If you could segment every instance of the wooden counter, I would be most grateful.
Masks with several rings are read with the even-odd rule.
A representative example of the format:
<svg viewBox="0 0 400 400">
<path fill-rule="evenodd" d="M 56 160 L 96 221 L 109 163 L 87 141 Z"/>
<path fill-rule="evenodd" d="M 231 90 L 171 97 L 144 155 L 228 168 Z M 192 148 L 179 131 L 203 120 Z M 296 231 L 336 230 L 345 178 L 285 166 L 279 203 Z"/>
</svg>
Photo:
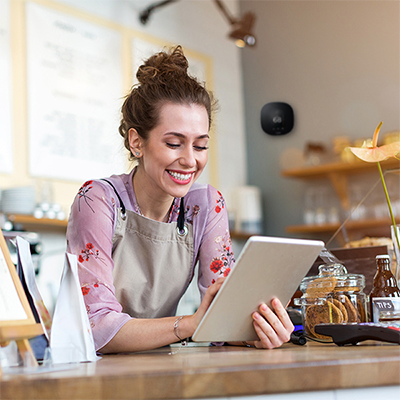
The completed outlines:
<svg viewBox="0 0 400 400">
<path fill-rule="evenodd" d="M 309 343 L 303 346 L 288 344 L 278 349 L 268 351 L 237 347 L 189 347 L 181 349 L 177 354 L 169 355 L 170 349 L 166 348 L 143 353 L 114 355 L 103 356 L 98 362 L 78 364 L 72 369 L 47 373 L 23 375 L 10 375 L 4 374 L 0 382 L 0 399 L 168 399 L 236 396 L 366 387 L 373 386 L 400 385 L 400 345 L 365 342 L 357 346 L 338 347 L 332 344 Z"/>
</svg>

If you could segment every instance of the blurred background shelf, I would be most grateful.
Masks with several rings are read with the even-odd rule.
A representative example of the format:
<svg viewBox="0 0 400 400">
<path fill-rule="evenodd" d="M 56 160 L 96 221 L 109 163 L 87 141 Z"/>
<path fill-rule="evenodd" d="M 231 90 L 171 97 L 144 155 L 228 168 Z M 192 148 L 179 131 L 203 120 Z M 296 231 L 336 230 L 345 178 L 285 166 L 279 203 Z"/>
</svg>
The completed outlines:
<svg viewBox="0 0 400 400">
<path fill-rule="evenodd" d="M 355 230 L 375 228 L 386 228 L 390 233 L 390 227 L 392 223 L 389 217 L 384 219 L 371 219 L 361 220 L 355 221 L 349 220 L 345 225 L 346 230 Z M 332 224 L 310 225 L 294 225 L 285 227 L 288 233 L 314 233 L 329 232 L 334 233 L 339 227 L 341 223 L 330 223 Z M 396 218 L 396 223 L 399 224 L 400 222 L 400 218 Z"/>
<path fill-rule="evenodd" d="M 16 225 L 22 225 L 23 229 L 36 230 L 50 230 L 56 229 L 62 231 L 66 231 L 67 227 L 68 221 L 67 219 L 63 220 L 44 218 L 36 218 L 32 215 L 14 214 L 6 214 L 6 219 Z M 235 231 L 231 231 L 231 238 L 238 240 L 246 240 L 250 237 L 255 235 L 254 234 L 243 232 Z"/>
<path fill-rule="evenodd" d="M 348 163 L 340 162 L 326 163 L 314 166 L 305 166 L 286 170 L 282 170 L 282 176 L 286 177 L 301 178 L 319 178 L 327 176 L 332 173 L 340 173 L 345 175 L 362 172 L 373 171 L 378 171 L 376 163 L 369 163 L 361 161 L 353 161 L 355 162 Z M 383 169 L 393 169 L 400 168 L 400 161 L 393 158 L 380 163 Z"/>
<path fill-rule="evenodd" d="M 376 163 L 369 163 L 358 160 L 352 162 L 338 162 L 326 163 L 318 165 L 305 166 L 281 171 L 281 175 L 287 178 L 304 179 L 308 180 L 326 178 L 329 180 L 337 195 L 341 205 L 342 210 L 349 212 L 351 208 L 349 196 L 349 179 L 350 175 L 372 172 L 379 172 Z M 390 235 L 390 229 L 391 221 L 388 217 L 383 219 L 373 219 L 349 220 L 345 226 L 346 230 L 351 231 L 365 231 L 365 234 L 372 234 L 381 233 L 385 235 Z M 285 228 L 286 232 L 291 233 L 305 234 L 316 233 L 334 233 L 339 227 L 341 223 L 325 223 L 327 224 L 301 225 L 292 225 Z M 395 170 L 394 173 L 400 172 L 400 160 L 392 158 L 380 163 L 383 171 L 391 170 Z M 400 223 L 400 219 L 398 216 L 395 222 Z"/>
<path fill-rule="evenodd" d="M 22 225 L 23 229 L 36 230 L 51 230 L 58 229 L 56 230 L 66 231 L 68 221 L 67 219 L 61 220 L 57 219 L 41 218 L 37 218 L 31 215 L 17 214 L 7 214 L 6 219 L 15 225 Z"/>
</svg>

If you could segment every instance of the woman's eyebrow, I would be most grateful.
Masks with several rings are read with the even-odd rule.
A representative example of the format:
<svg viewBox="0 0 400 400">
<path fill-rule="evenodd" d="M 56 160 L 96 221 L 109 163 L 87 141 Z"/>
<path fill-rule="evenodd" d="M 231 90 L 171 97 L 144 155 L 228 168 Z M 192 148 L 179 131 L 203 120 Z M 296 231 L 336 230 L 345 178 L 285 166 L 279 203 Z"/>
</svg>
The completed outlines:
<svg viewBox="0 0 400 400">
<path fill-rule="evenodd" d="M 186 138 L 187 136 L 181 133 L 177 132 L 168 132 L 164 135 L 167 136 L 173 136 L 181 138 Z M 196 137 L 196 139 L 209 139 L 209 135 L 208 134 L 204 134 Z"/>
</svg>

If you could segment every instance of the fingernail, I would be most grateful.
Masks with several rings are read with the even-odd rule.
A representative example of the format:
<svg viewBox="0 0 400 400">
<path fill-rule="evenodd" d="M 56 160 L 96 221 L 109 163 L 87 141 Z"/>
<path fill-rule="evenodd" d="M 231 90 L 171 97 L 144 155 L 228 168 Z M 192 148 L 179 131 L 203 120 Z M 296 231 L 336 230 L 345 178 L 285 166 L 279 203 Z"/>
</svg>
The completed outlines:
<svg viewBox="0 0 400 400">
<path fill-rule="evenodd" d="M 261 309 L 262 311 L 266 311 L 267 309 L 267 307 L 264 303 L 262 306 L 261 304 Z"/>
<path fill-rule="evenodd" d="M 260 317 L 260 315 L 256 312 L 253 313 L 253 318 L 255 319 L 259 319 Z"/>
</svg>

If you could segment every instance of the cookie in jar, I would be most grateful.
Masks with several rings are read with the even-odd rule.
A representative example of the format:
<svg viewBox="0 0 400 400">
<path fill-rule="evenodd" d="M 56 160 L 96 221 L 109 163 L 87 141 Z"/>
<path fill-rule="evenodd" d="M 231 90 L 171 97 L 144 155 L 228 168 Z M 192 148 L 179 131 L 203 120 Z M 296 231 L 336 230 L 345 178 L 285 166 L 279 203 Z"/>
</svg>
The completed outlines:
<svg viewBox="0 0 400 400">
<path fill-rule="evenodd" d="M 363 292 L 365 285 L 365 276 L 358 274 L 348 274 L 344 265 L 336 263 L 334 264 L 324 264 L 319 266 L 319 273 L 317 276 L 305 277 L 300 284 L 300 289 L 303 294 L 301 298 L 295 299 L 295 304 L 301 307 L 303 322 L 303 327 L 306 334 L 312 339 L 324 342 L 331 342 L 333 338 L 316 333 L 315 326 L 321 323 L 353 323 L 366 322 L 367 315 L 366 310 L 366 296 Z"/>
</svg>

